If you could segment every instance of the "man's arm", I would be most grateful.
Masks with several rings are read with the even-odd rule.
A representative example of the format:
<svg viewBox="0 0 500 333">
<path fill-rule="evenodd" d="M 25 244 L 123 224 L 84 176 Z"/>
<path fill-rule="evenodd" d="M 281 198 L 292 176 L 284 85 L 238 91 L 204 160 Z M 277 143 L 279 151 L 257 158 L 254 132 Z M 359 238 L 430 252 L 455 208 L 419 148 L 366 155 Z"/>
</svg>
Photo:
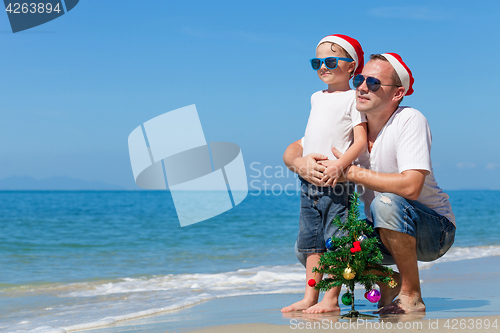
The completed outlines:
<svg viewBox="0 0 500 333">
<path fill-rule="evenodd" d="M 417 200 L 422 190 L 426 176 L 430 171 L 413 169 L 404 171 L 400 173 L 381 173 L 369 170 L 353 165 L 347 168 L 347 172 L 342 172 L 346 177 L 340 176 L 339 181 L 347 180 L 366 187 L 378 192 L 386 192 L 393 193 L 409 200 Z M 332 148 L 333 153 L 337 158 L 343 155 L 336 149 Z"/>
<path fill-rule="evenodd" d="M 289 169 L 297 174 L 307 181 L 317 186 L 321 186 L 321 180 L 325 167 L 317 163 L 317 161 L 327 159 L 327 156 L 320 154 L 310 154 L 302 158 L 303 148 L 301 144 L 301 140 L 297 140 L 288 146 L 283 156 L 283 160 L 285 164 Z"/>
<path fill-rule="evenodd" d="M 349 168 L 346 176 L 347 180 L 364 186 L 378 192 L 386 192 L 393 193 L 409 200 L 417 200 L 422 190 L 428 170 L 407 170 L 400 173 L 380 173 L 369 170 L 354 165 Z"/>
</svg>

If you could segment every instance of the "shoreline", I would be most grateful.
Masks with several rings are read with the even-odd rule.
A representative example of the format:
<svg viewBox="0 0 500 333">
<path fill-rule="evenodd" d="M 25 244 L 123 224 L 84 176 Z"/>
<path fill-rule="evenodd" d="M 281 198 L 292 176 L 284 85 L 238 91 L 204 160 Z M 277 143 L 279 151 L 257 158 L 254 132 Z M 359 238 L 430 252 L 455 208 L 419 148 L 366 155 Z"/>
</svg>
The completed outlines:
<svg viewBox="0 0 500 333">
<path fill-rule="evenodd" d="M 378 332 L 375 323 L 416 323 L 421 323 L 417 330 L 420 332 L 449 330 L 454 332 L 459 331 L 465 326 L 464 331 L 498 331 L 500 324 L 500 298 L 495 297 L 496 283 L 500 277 L 500 256 L 437 263 L 420 270 L 420 278 L 422 282 L 422 294 L 428 310 L 423 314 L 395 315 L 366 321 L 373 324 L 370 328 L 356 327 L 356 329 Z M 300 312 L 284 314 L 280 313 L 281 308 L 301 298 L 303 294 L 264 294 L 258 295 L 217 298 L 184 308 L 138 319 L 117 322 L 109 326 L 87 330 L 85 332 L 101 333 L 168 332 L 274 332 L 295 331 L 304 329 L 323 331 L 327 328 L 320 327 L 318 323 L 328 326 L 328 329 L 345 329 L 337 323 L 348 323 L 335 313 L 307 315 Z M 356 294 L 355 306 L 357 311 L 371 313 L 376 306 L 363 299 L 361 289 Z M 341 306 L 341 314 L 347 312 L 351 307 Z M 486 318 L 490 321 L 490 328 L 486 329 Z M 497 329 L 491 326 L 496 319 Z M 436 322 L 439 328 L 430 327 Z M 390 328 L 379 328 L 381 332 Z M 447 320 L 449 328 L 444 327 Z M 397 331 L 397 325 L 391 329 Z"/>
</svg>

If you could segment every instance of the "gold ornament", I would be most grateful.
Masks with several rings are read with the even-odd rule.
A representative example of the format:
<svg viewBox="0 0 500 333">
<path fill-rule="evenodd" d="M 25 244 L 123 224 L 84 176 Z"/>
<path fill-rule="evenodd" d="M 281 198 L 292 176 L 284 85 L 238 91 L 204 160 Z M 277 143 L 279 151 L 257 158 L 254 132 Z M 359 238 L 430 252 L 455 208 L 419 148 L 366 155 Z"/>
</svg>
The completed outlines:
<svg viewBox="0 0 500 333">
<path fill-rule="evenodd" d="M 348 264 L 348 267 L 346 267 L 343 273 L 343 277 L 347 280 L 352 280 L 355 276 L 356 274 Z"/>
<path fill-rule="evenodd" d="M 397 284 L 394 279 L 391 279 L 388 284 L 388 285 L 390 288 L 394 288 L 398 285 Z"/>
</svg>

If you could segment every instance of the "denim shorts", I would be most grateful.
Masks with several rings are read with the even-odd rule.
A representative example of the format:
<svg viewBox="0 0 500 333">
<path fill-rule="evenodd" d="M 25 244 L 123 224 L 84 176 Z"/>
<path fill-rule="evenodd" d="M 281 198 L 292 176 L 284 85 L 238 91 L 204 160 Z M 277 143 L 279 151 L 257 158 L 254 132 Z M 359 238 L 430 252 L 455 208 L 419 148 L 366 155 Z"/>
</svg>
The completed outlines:
<svg viewBox="0 0 500 333">
<path fill-rule="evenodd" d="M 381 193 L 375 197 L 370 206 L 370 210 L 374 228 L 382 228 L 404 233 L 416 238 L 417 254 L 417 260 L 422 261 L 433 261 L 439 258 L 445 254 L 453 244 L 456 230 L 454 224 L 445 217 L 439 214 L 418 201 L 408 200 L 392 193 Z M 383 256 L 382 264 L 394 264 L 394 260 L 386 247 L 380 242 L 379 246 Z"/>
<path fill-rule="evenodd" d="M 343 183 L 339 183 L 334 187 L 320 187 L 312 184 L 300 178 L 301 182 L 301 203 L 300 210 L 299 229 L 296 246 L 297 250 L 301 253 L 321 253 L 326 252 L 325 241 L 329 238 L 334 235 L 338 237 L 342 235 L 336 226 L 331 222 L 338 214 L 344 222 L 350 205 L 349 202 L 350 196 L 354 191 L 354 183 L 347 182 Z"/>
</svg>

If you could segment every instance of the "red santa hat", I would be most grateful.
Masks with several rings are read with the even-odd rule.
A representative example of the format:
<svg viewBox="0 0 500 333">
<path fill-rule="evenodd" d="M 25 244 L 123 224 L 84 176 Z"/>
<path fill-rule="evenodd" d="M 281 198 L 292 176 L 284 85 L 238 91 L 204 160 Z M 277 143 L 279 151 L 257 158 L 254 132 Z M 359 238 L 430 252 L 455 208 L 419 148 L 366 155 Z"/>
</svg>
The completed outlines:
<svg viewBox="0 0 500 333">
<path fill-rule="evenodd" d="M 384 53 L 383 55 L 390 63 L 395 70 L 401 81 L 404 88 L 406 92 L 406 96 L 410 95 L 414 92 L 413 87 L 414 79 L 411 71 L 408 67 L 403 61 L 400 55 L 393 53 Z"/>
<path fill-rule="evenodd" d="M 364 53 L 360 44 L 357 40 L 348 36 L 339 34 L 330 35 L 325 37 L 318 43 L 317 48 L 321 44 L 325 42 L 329 42 L 337 44 L 344 48 L 347 53 L 351 56 L 356 63 L 355 72 L 354 70 L 354 75 L 360 74 L 364 66 Z"/>
</svg>

